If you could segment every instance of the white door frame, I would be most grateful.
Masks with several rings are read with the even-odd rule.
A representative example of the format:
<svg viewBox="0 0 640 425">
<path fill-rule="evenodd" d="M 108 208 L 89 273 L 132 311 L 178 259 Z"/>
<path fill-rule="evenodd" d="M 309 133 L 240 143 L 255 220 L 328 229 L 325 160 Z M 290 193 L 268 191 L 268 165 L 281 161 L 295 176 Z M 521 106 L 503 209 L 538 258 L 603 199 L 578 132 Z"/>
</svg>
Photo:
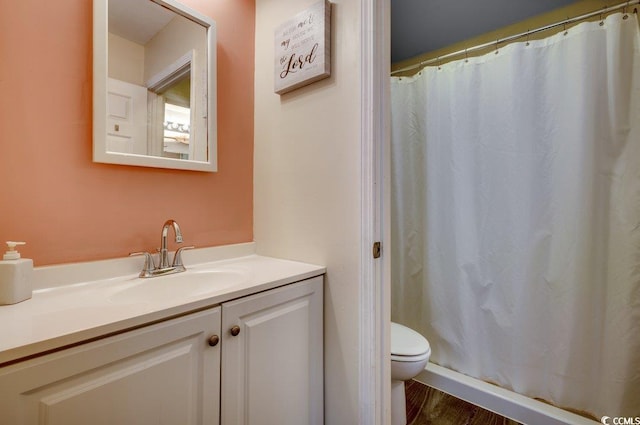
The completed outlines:
<svg viewBox="0 0 640 425">
<path fill-rule="evenodd" d="M 390 322 L 390 259 L 384 246 L 389 244 L 389 160 L 390 118 L 389 114 L 390 30 L 390 0 L 363 0 L 362 4 L 361 89 L 362 93 L 361 118 L 361 169 L 362 175 L 361 206 L 361 227 L 360 320 L 360 367 L 359 371 L 360 401 L 360 425 L 386 425 L 390 423 L 390 350 L 389 346 Z M 382 256 L 375 260 L 372 254 L 373 244 L 376 240 L 382 242 Z"/>
</svg>

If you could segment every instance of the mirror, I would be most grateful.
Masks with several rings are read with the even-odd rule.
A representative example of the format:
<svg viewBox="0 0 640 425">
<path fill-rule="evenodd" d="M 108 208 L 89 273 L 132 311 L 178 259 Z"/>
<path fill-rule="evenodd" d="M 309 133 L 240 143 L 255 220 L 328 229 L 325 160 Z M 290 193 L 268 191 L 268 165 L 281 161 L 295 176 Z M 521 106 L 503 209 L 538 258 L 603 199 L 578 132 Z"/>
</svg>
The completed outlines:
<svg viewBox="0 0 640 425">
<path fill-rule="evenodd" d="M 93 162 L 213 172 L 217 170 L 216 143 L 216 28 L 213 20 L 173 0 L 94 0 Z"/>
</svg>

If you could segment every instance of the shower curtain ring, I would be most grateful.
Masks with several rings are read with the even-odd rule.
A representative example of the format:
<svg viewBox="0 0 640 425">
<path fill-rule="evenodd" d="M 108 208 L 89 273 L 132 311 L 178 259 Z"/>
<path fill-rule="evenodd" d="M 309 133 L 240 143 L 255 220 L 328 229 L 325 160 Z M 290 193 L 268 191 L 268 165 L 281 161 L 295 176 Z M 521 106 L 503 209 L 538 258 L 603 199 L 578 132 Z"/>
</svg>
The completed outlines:
<svg viewBox="0 0 640 425">
<path fill-rule="evenodd" d="M 568 16 L 567 20 L 564 21 L 563 24 L 564 35 L 566 36 L 568 34 L 567 27 L 567 22 L 570 18 Z"/>
<path fill-rule="evenodd" d="M 468 52 L 466 47 L 465 50 L 465 63 L 468 63 Z"/>
<path fill-rule="evenodd" d="M 440 70 L 441 70 L 440 58 L 438 55 L 437 59 L 436 64 L 437 62 L 437 69 Z"/>
<path fill-rule="evenodd" d="M 498 54 L 499 52 L 498 48 L 499 44 L 499 39 L 496 40 L 495 50 L 495 54 Z"/>
<path fill-rule="evenodd" d="M 603 10 L 603 12 L 600 13 L 600 21 L 599 26 L 604 26 L 604 21 L 603 14 L 604 16 L 604 10 L 606 10 L 606 5 Z"/>
<path fill-rule="evenodd" d="M 624 20 L 628 19 L 629 15 L 628 14 L 628 9 L 630 1 L 628 1 L 623 9 L 624 16 L 623 14 L 623 20 Z"/>
<path fill-rule="evenodd" d="M 526 41 L 525 45 L 528 46 L 530 45 L 530 40 L 529 42 L 530 36 L 530 30 L 527 30 L 526 37 Z"/>
</svg>

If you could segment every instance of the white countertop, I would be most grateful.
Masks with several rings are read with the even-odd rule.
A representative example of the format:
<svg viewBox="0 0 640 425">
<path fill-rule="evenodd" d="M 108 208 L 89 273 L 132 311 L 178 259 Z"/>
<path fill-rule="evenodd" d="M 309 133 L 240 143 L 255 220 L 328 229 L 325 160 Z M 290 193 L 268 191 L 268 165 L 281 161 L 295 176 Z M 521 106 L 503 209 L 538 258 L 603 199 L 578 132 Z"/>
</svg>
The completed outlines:
<svg viewBox="0 0 640 425">
<path fill-rule="evenodd" d="M 36 286 L 31 299 L 14 305 L 0 306 L 0 365 L 85 341 L 137 327 L 142 325 L 218 304 L 230 300 L 323 274 L 326 268 L 315 265 L 254 255 L 248 255 L 243 257 L 191 264 L 185 260 L 188 271 L 169 276 L 139 279 L 137 273 L 76 283 L 51 285 L 47 287 Z M 206 273 L 211 271 L 224 275 L 237 276 L 228 282 L 213 282 L 211 290 L 192 291 L 188 294 L 176 294 L 173 290 L 168 294 L 154 293 L 155 289 L 162 291 L 162 286 L 153 287 L 154 282 L 161 285 L 161 279 L 177 279 L 188 274 Z M 149 297 L 146 297 L 145 288 L 149 288 Z"/>
</svg>

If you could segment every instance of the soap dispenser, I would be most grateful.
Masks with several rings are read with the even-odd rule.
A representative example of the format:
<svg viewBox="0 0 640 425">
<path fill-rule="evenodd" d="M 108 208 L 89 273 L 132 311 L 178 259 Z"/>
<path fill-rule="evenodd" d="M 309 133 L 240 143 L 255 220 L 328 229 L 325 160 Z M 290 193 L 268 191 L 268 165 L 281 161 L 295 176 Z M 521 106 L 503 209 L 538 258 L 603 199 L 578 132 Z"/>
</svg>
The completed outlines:
<svg viewBox="0 0 640 425">
<path fill-rule="evenodd" d="M 14 304 L 31 298 L 32 294 L 33 261 L 30 259 L 23 259 L 15 248 L 19 245 L 25 245 L 25 242 L 21 242 L 7 241 L 8 251 L 4 254 L 3 259 L 0 263 L 0 305 Z"/>
</svg>

